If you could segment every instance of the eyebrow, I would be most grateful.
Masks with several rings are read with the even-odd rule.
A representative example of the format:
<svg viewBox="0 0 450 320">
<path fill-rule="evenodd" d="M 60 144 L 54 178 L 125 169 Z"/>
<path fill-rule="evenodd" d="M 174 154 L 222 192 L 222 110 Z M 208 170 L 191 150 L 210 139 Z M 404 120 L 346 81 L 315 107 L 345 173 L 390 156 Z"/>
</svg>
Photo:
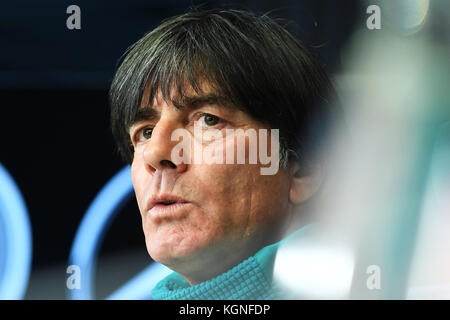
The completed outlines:
<svg viewBox="0 0 450 320">
<path fill-rule="evenodd" d="M 174 106 L 178 109 L 193 108 L 191 109 L 197 108 L 201 106 L 206 104 L 217 105 L 231 108 L 232 104 L 229 98 L 216 94 L 208 94 L 204 95 L 189 97 L 184 97 L 181 102 L 173 101 Z"/>
<path fill-rule="evenodd" d="M 172 103 L 176 109 L 182 110 L 187 109 L 193 109 L 198 108 L 206 104 L 223 106 L 231 109 L 235 109 L 232 104 L 230 99 L 224 96 L 219 95 L 215 94 L 208 94 L 206 95 L 197 96 L 189 97 L 185 97 L 180 101 L 172 101 Z M 159 113 L 149 104 L 138 110 L 134 118 L 127 126 L 127 132 L 134 124 L 144 121 L 152 120 L 156 119 Z"/>
</svg>

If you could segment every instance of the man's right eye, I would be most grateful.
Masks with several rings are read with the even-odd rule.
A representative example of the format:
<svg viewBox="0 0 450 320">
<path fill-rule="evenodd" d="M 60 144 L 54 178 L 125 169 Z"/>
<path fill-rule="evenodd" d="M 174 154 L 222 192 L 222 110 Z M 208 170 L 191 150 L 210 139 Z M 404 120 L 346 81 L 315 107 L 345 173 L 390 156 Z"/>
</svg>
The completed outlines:
<svg viewBox="0 0 450 320">
<path fill-rule="evenodd" d="M 147 128 L 149 127 L 142 129 L 142 138 L 146 140 L 150 139 L 152 134 L 153 128 Z"/>
<path fill-rule="evenodd" d="M 144 128 L 137 130 L 135 134 L 134 133 L 134 137 L 132 140 L 134 145 L 135 144 L 145 141 L 151 138 L 153 128 L 149 127 L 144 127 Z"/>
</svg>

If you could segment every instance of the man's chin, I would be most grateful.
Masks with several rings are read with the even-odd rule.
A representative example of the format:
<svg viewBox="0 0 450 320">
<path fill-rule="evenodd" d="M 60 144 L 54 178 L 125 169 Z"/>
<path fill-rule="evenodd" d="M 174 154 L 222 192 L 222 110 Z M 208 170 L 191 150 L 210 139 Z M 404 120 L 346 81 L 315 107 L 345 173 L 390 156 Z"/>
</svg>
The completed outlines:
<svg viewBox="0 0 450 320">
<path fill-rule="evenodd" d="M 199 262 L 197 261 L 207 261 L 213 256 L 217 255 L 217 251 L 224 246 L 224 241 L 217 241 L 217 234 L 201 234 L 193 232 L 173 232 L 173 228 L 160 228 L 159 231 L 146 236 L 146 242 L 147 252 L 154 261 L 165 265 L 171 268 L 171 266 L 194 264 Z"/>
<path fill-rule="evenodd" d="M 201 256 L 204 249 L 202 246 L 198 246 L 182 247 L 174 245 L 175 246 L 169 245 L 147 245 L 147 251 L 151 258 L 156 262 L 163 264 L 169 268 L 174 269 L 178 267 L 186 264 L 196 260 Z"/>
</svg>

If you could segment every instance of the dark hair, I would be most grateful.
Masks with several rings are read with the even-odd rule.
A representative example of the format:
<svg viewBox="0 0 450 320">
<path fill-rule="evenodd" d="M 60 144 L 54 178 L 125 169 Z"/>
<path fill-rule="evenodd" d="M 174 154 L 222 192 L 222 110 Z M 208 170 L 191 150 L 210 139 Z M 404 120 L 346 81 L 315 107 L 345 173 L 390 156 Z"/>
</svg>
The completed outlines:
<svg viewBox="0 0 450 320">
<path fill-rule="evenodd" d="M 127 161 L 132 161 L 133 153 L 127 128 L 135 119 L 146 83 L 150 83 L 150 102 L 159 88 L 164 99 L 170 99 L 171 88 L 176 88 L 178 97 L 182 97 L 186 85 L 191 86 L 196 92 L 200 92 L 200 81 L 204 81 L 223 94 L 238 108 L 271 127 L 279 129 L 281 157 L 285 159 L 295 157 L 300 161 L 311 160 L 321 146 L 323 139 L 329 131 L 329 122 L 335 93 L 329 78 L 319 61 L 292 35 L 274 20 L 266 15 L 260 16 L 246 11 L 217 9 L 213 10 L 189 12 L 169 19 L 147 34 L 130 48 L 115 75 L 110 91 L 111 117 L 112 130 L 118 145 L 119 151 Z"/>
</svg>

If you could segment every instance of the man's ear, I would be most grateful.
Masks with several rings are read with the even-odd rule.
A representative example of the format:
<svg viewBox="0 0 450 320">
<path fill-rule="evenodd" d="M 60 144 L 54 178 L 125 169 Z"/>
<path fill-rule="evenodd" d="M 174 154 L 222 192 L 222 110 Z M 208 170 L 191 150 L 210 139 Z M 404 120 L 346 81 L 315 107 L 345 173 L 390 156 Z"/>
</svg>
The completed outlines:
<svg viewBox="0 0 450 320">
<path fill-rule="evenodd" d="M 322 182 L 323 174 L 321 165 L 312 165 L 307 168 L 301 167 L 299 163 L 294 162 L 291 168 L 290 175 L 291 173 L 291 183 L 289 193 L 289 200 L 292 204 L 297 205 L 311 198 L 318 190 Z"/>
</svg>

